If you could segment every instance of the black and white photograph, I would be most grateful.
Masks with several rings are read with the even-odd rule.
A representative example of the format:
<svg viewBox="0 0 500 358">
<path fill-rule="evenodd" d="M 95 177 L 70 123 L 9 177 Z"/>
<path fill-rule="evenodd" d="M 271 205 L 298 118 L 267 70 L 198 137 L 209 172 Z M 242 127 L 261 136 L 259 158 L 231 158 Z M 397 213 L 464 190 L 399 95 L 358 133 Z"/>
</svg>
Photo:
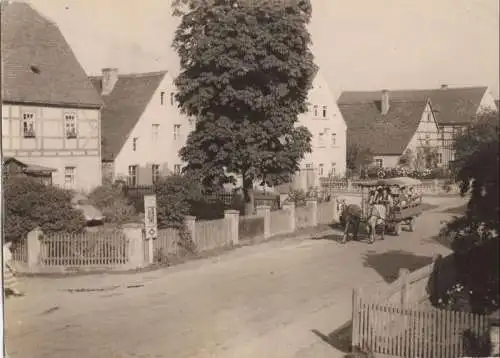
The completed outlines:
<svg viewBox="0 0 500 358">
<path fill-rule="evenodd" d="M 1 135 L 0 230 L 2 237 L 2 357 L 15 358 L 427 358 L 500 357 L 500 317 L 499 246 L 500 2 L 493 0 L 0 0 L 1 44 Z"/>
</svg>

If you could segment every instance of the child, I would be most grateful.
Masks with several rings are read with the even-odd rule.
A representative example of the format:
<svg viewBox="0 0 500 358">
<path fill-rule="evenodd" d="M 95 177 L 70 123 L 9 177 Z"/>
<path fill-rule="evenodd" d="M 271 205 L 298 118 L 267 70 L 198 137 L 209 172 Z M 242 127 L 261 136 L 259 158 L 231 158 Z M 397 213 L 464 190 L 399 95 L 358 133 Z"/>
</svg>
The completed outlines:
<svg viewBox="0 0 500 358">
<path fill-rule="evenodd" d="M 16 296 L 23 296 L 24 294 L 16 288 L 17 284 L 17 281 L 14 275 L 15 271 L 11 264 L 12 259 L 11 246 L 12 242 L 8 242 L 3 245 L 3 255 L 4 277 L 4 289 L 6 293 L 10 293 Z"/>
</svg>

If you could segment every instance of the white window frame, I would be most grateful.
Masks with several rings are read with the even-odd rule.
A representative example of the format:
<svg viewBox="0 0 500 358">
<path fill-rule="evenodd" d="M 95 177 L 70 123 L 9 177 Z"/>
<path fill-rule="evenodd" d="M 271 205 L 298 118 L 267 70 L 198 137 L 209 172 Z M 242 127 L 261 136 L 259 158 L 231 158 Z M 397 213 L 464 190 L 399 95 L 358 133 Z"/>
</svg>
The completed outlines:
<svg viewBox="0 0 500 358">
<path fill-rule="evenodd" d="M 323 118 L 327 118 L 327 106 L 325 105 L 323 106 L 322 107 L 322 116 Z"/>
<path fill-rule="evenodd" d="M 158 142 L 160 133 L 160 124 L 155 123 L 153 124 L 152 125 L 152 142 L 154 143 Z"/>
<path fill-rule="evenodd" d="M 64 184 L 65 188 L 70 189 L 74 189 L 74 188 L 76 184 L 76 166 L 65 166 L 64 169 Z"/>
<path fill-rule="evenodd" d="M 337 146 L 337 142 L 336 133 L 332 133 L 330 137 L 331 139 L 331 146 L 333 147 Z"/>
<path fill-rule="evenodd" d="M 314 117 L 318 117 L 318 105 L 314 105 L 313 108 L 313 113 Z"/>
<path fill-rule="evenodd" d="M 176 93 L 172 92 L 170 94 L 170 104 L 173 106 L 175 103 L 175 94 Z"/>
<path fill-rule="evenodd" d="M 134 187 L 137 186 L 138 182 L 138 165 L 129 165 L 128 167 L 128 171 L 127 182 L 128 186 Z"/>
<path fill-rule="evenodd" d="M 166 92 L 162 91 L 160 93 L 160 105 L 163 106 L 165 105 L 165 93 Z"/>
<path fill-rule="evenodd" d="M 305 166 L 306 169 L 313 169 L 313 163 L 306 163 Z"/>
<path fill-rule="evenodd" d="M 181 136 L 181 124 L 174 124 L 173 127 L 173 139 L 175 140 L 179 140 Z"/>
<path fill-rule="evenodd" d="M 378 158 L 376 159 L 375 160 L 376 166 L 379 168 L 383 168 L 383 159 L 379 158 Z"/>
<path fill-rule="evenodd" d="M 35 113 L 33 112 L 23 112 L 22 115 L 22 130 L 23 138 L 36 138 L 35 121 Z"/>
<path fill-rule="evenodd" d="M 153 164 L 152 167 L 152 184 L 156 184 L 160 177 L 160 165 L 158 164 Z"/>
<path fill-rule="evenodd" d="M 335 176 L 336 174 L 336 162 L 332 162 L 330 168 L 330 175 Z"/>
<path fill-rule="evenodd" d="M 180 175 L 182 173 L 182 169 L 180 164 L 175 164 L 174 167 L 174 174 L 176 175 Z"/>
<path fill-rule="evenodd" d="M 65 113 L 64 116 L 64 123 L 65 137 L 68 139 L 76 139 L 77 137 L 77 126 L 76 121 L 77 121 L 76 117 L 76 113 Z"/>
<path fill-rule="evenodd" d="M 320 132 L 318 135 L 318 147 L 325 147 L 325 142 L 324 137 L 325 133 L 324 132 Z"/>
<path fill-rule="evenodd" d="M 324 165 L 325 164 L 322 163 L 318 164 L 318 175 L 321 177 L 325 176 L 324 175 Z"/>
</svg>

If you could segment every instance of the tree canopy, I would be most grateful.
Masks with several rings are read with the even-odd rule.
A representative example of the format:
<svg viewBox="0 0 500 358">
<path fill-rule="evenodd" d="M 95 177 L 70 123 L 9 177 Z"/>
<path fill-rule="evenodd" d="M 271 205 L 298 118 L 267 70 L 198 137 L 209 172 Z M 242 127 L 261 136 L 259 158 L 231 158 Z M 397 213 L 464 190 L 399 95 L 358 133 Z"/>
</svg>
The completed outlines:
<svg viewBox="0 0 500 358">
<path fill-rule="evenodd" d="M 347 146 L 346 156 L 346 160 L 347 168 L 352 171 L 359 172 L 363 168 L 368 165 L 370 165 L 373 161 L 373 155 L 372 151 L 368 148 L 364 148 L 359 146 L 355 144 L 351 144 Z"/>
<path fill-rule="evenodd" d="M 250 201 L 251 191 L 255 180 L 272 185 L 290 181 L 292 176 L 299 168 L 300 162 L 311 149 L 310 143 L 311 135 L 305 127 L 297 125 L 299 115 L 307 110 L 307 96 L 316 72 L 313 55 L 309 48 L 311 40 L 306 26 L 311 17 L 311 5 L 309 0 L 255 2 L 231 0 L 180 0 L 173 4 L 182 20 L 175 34 L 173 45 L 180 56 L 181 72 L 175 81 L 178 90 L 176 97 L 182 112 L 197 119 L 195 129 L 189 134 L 186 145 L 180 152 L 180 156 L 187 164 L 183 171 L 197 174 L 206 186 L 234 181 L 233 173 L 243 178 L 243 186 L 246 202 Z"/>
</svg>

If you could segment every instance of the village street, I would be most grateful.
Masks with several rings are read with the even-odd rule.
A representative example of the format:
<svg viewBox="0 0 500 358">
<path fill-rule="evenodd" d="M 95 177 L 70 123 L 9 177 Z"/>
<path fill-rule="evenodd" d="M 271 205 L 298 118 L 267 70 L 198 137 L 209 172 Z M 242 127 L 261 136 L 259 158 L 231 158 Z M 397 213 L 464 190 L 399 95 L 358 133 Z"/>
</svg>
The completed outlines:
<svg viewBox="0 0 500 358">
<path fill-rule="evenodd" d="M 350 319 L 352 288 L 382 281 L 388 282 L 395 279 L 400 268 L 416 269 L 430 263 L 434 254 L 445 254 L 450 251 L 434 239 L 443 220 L 452 217 L 441 208 L 424 213 L 415 233 L 403 232 L 400 238 L 388 235 L 385 241 L 377 241 L 373 246 L 363 242 L 350 242 L 343 247 L 330 236 L 322 239 L 298 238 L 275 241 L 235 250 L 218 257 L 200 260 L 151 272 L 134 274 L 81 276 L 70 278 L 39 278 L 23 279 L 22 283 L 28 295 L 20 299 L 6 300 L 7 348 L 11 358 L 60 358 L 77 357 L 100 358 L 138 357 L 199 358 L 238 358 L 343 357 L 340 348 L 326 342 L 329 336 Z M 448 206 L 462 204 L 461 199 L 448 199 Z M 74 289 L 87 289 L 80 293 Z"/>
</svg>

